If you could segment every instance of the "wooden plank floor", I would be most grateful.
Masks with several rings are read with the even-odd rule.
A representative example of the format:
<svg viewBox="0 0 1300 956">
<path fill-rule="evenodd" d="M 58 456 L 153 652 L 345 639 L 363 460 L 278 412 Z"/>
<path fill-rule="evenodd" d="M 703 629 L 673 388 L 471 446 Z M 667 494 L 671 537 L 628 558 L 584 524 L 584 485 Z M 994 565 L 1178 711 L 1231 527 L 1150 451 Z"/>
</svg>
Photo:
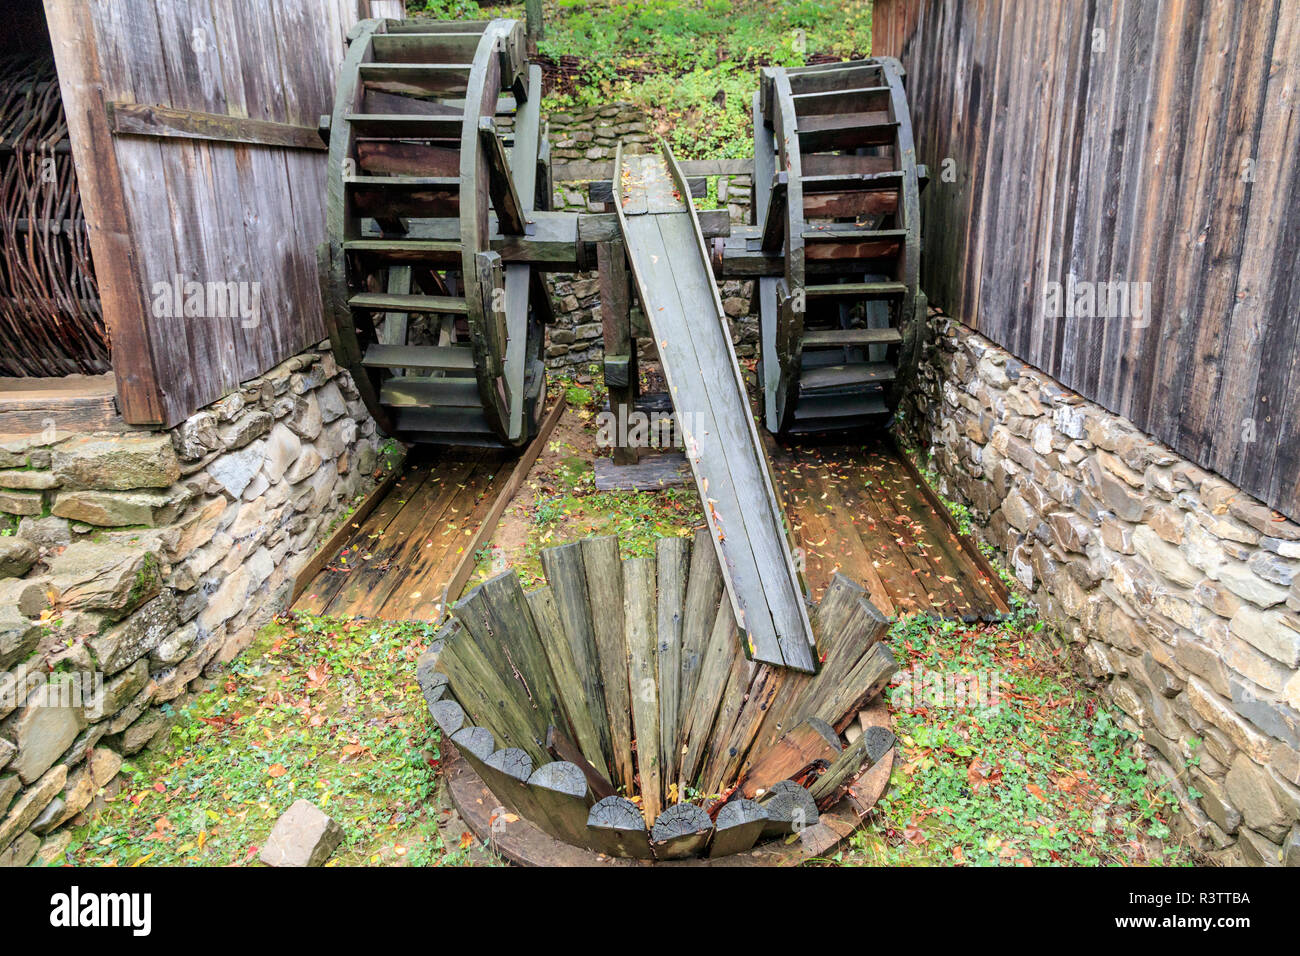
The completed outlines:
<svg viewBox="0 0 1300 956">
<path fill-rule="evenodd" d="M 479 527 L 515 467 L 516 460 L 495 452 L 467 451 L 455 459 L 436 454 L 425 460 L 408 460 L 400 480 L 301 594 L 293 609 L 309 613 L 379 619 L 433 621 L 440 615 L 443 592 Z"/>
<path fill-rule="evenodd" d="M 766 439 L 795 536 L 806 554 L 805 576 L 816 599 L 837 570 L 862 584 L 880 610 L 891 616 L 919 612 L 968 621 L 997 619 L 1006 610 L 997 586 L 986 577 L 943 518 L 930 506 L 892 445 L 796 445 L 779 442 L 768 435 Z"/>
</svg>

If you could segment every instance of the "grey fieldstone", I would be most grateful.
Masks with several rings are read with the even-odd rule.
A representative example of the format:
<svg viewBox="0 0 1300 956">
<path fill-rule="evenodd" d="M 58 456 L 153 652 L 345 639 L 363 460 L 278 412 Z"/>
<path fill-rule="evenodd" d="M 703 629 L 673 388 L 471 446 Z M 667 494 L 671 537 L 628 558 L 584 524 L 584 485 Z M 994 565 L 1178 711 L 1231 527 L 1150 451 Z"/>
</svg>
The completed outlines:
<svg viewBox="0 0 1300 956">
<path fill-rule="evenodd" d="M 112 541 L 82 541 L 49 561 L 53 587 L 62 606 L 73 609 L 98 610 L 113 619 L 119 619 L 157 594 L 161 586 L 161 564 L 156 554 L 147 544 Z"/>
<path fill-rule="evenodd" d="M 17 491 L 5 489 L 0 489 L 0 512 L 14 515 L 27 516 L 32 516 L 41 514 L 44 508 L 44 493 L 36 491 Z"/>
<path fill-rule="evenodd" d="M 65 487 L 106 490 L 126 490 L 142 488 L 167 488 L 180 478 L 180 464 L 170 438 L 166 435 L 131 434 L 103 438 L 92 436 L 73 439 L 55 447 L 52 454 L 52 464 L 55 475 Z"/>
<path fill-rule="evenodd" d="M 341 841 L 344 834 L 339 824 L 307 800 L 299 799 L 278 819 L 259 855 L 261 862 L 274 867 L 311 867 L 323 865 Z"/>
<path fill-rule="evenodd" d="M 1280 842 L 1293 822 L 1288 818 L 1273 791 L 1267 772 L 1244 755 L 1240 755 L 1233 763 L 1225 779 L 1224 789 L 1227 796 L 1240 810 L 1247 826 L 1263 835 L 1272 842 Z"/>
<path fill-rule="evenodd" d="M 233 421 L 217 428 L 217 432 L 223 447 L 228 450 L 236 450 L 242 448 L 268 432 L 274 423 L 273 416 L 268 412 L 257 409 L 249 409 Z"/>
<path fill-rule="evenodd" d="M 1300 666 L 1300 622 L 1295 615 L 1276 610 L 1262 611 L 1244 603 L 1232 617 L 1230 625 L 1233 633 L 1286 666 L 1293 669 Z"/>
<path fill-rule="evenodd" d="M 8 814 L 0 822 L 0 847 L 6 847 L 29 827 L 53 799 L 62 791 L 67 779 L 67 767 L 62 764 L 49 771 L 15 801 Z"/>
<path fill-rule="evenodd" d="M 269 434 L 264 448 L 265 454 L 262 470 L 271 483 L 278 482 L 291 465 L 297 460 L 302 447 L 302 440 L 284 424 L 277 424 Z"/>
<path fill-rule="evenodd" d="M 236 451 L 220 456 L 208 465 L 207 472 L 228 494 L 238 499 L 261 467 L 264 457 L 265 442 L 259 440 Z"/>
<path fill-rule="evenodd" d="M 170 591 L 165 591 L 126 620 L 87 642 L 95 655 L 101 670 L 110 675 L 117 673 L 153 650 L 177 627 L 177 609 L 175 595 Z"/>
<path fill-rule="evenodd" d="M 50 472 L 37 470 L 0 470 L 0 487 L 28 490 L 47 490 L 58 486 L 59 482 L 58 478 Z"/>
<path fill-rule="evenodd" d="M 24 784 L 29 784 L 41 777 L 71 745 L 86 723 L 80 705 L 70 705 L 59 699 L 60 695 L 51 687 L 38 687 L 27 705 L 8 721 L 7 732 L 17 747 L 17 753 L 7 769 L 17 774 Z"/>
<path fill-rule="evenodd" d="M 40 847 L 41 841 L 39 837 L 29 832 L 23 834 L 8 847 L 0 850 L 0 868 L 17 867 L 26 866 L 35 856 Z"/>
<path fill-rule="evenodd" d="M 17 607 L 10 604 L 0 604 L 0 670 L 8 670 L 11 666 L 24 660 L 37 648 L 41 635 L 41 630 L 38 624 L 22 615 Z"/>
<path fill-rule="evenodd" d="M 59 492 L 54 499 L 52 513 L 57 516 L 101 527 L 123 527 L 134 526 L 157 527 L 169 524 L 176 519 L 190 498 L 190 492 L 181 486 L 165 491 L 146 491 L 109 492 L 88 490 Z"/>
</svg>

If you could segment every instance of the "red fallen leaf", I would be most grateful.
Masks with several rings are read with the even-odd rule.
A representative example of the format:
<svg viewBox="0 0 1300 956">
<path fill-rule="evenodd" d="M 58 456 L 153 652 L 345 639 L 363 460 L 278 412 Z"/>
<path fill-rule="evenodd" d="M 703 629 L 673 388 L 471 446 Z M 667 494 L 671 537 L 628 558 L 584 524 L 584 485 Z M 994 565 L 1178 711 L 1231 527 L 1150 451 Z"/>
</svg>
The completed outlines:
<svg viewBox="0 0 1300 956">
<path fill-rule="evenodd" d="M 1027 784 L 1026 789 L 1034 796 L 1040 800 L 1046 802 L 1046 795 L 1042 789 L 1033 784 Z"/>
<path fill-rule="evenodd" d="M 153 789 L 157 792 L 162 793 L 166 791 L 166 785 L 161 779 L 153 784 Z"/>
<path fill-rule="evenodd" d="M 471 833 L 467 832 L 463 832 L 459 842 L 459 847 L 462 849 L 468 849 L 473 845 L 474 839 Z"/>
<path fill-rule="evenodd" d="M 268 769 L 267 774 L 273 778 L 278 778 L 284 776 L 287 772 L 286 768 L 278 762 L 271 765 Z"/>
</svg>

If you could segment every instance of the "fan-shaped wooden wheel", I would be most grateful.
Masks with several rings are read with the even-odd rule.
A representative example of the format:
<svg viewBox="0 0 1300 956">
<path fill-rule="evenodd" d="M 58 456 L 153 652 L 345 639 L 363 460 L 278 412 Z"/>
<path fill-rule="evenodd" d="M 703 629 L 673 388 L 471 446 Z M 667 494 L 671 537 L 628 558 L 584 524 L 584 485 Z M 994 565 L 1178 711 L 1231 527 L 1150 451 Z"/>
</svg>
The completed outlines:
<svg viewBox="0 0 1300 956">
<path fill-rule="evenodd" d="M 620 558 L 615 538 L 590 538 L 541 553 L 548 585 L 525 594 L 514 571 L 495 576 L 462 598 L 418 665 L 418 677 L 436 724 L 474 775 L 464 791 L 477 807 L 474 786 L 485 787 L 502 809 L 558 842 L 613 858 L 662 861 L 729 856 L 819 825 L 819 813 L 837 804 L 865 767 L 877 766 L 894 745 L 885 721 L 845 743 L 841 735 L 889 681 L 897 666 L 882 638 L 889 626 L 854 582 L 837 576 L 812 616 L 823 662 L 815 675 L 748 660 L 708 534 L 701 531 L 693 544 L 682 538 L 660 539 L 653 558 Z"/>
</svg>

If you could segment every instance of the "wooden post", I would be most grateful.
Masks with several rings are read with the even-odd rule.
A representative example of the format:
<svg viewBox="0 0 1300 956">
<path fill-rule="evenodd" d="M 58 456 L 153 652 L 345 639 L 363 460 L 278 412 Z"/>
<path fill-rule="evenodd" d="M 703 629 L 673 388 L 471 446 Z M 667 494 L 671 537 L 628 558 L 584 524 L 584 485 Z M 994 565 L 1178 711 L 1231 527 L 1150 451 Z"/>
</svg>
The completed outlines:
<svg viewBox="0 0 1300 956">
<path fill-rule="evenodd" d="M 526 0 L 526 29 L 527 47 L 530 58 L 535 57 L 537 50 L 537 43 L 544 38 L 543 7 L 543 0 Z"/>
<path fill-rule="evenodd" d="M 638 371 L 636 357 L 636 343 L 631 331 L 629 278 L 623 242 L 616 240 L 596 243 L 601 321 L 604 344 L 604 372 L 610 407 L 618 430 L 613 458 L 616 465 L 635 464 L 639 457 L 639 449 L 626 446 L 623 441 L 627 421 L 635 408 L 638 385 Z"/>
</svg>

